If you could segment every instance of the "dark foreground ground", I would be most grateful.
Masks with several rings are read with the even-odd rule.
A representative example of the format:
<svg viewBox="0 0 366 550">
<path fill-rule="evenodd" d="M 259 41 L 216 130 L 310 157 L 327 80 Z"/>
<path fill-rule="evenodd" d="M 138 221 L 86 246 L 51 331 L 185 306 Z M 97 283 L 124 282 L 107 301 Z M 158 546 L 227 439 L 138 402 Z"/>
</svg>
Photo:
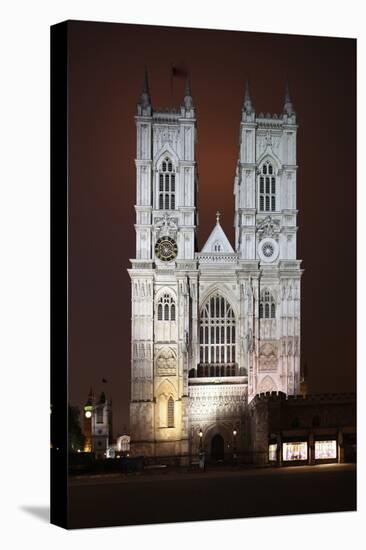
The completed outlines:
<svg viewBox="0 0 366 550">
<path fill-rule="evenodd" d="M 356 510 L 356 466 L 349 464 L 326 465 L 244 470 L 209 470 L 203 473 L 197 472 L 169 472 L 149 474 L 71 479 L 69 488 L 70 510 L 70 528 L 80 528 L 106 526 L 237 518 L 261 516 L 344 511 Z"/>
</svg>

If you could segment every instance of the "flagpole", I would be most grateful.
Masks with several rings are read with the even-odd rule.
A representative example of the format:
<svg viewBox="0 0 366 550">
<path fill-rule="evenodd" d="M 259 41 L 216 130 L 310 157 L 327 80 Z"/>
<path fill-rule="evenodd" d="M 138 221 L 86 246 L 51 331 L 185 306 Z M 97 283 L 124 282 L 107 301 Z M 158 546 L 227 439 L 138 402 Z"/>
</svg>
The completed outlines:
<svg viewBox="0 0 366 550">
<path fill-rule="evenodd" d="M 170 83 L 171 101 L 172 106 L 173 104 L 173 63 L 171 63 L 170 66 Z"/>
</svg>

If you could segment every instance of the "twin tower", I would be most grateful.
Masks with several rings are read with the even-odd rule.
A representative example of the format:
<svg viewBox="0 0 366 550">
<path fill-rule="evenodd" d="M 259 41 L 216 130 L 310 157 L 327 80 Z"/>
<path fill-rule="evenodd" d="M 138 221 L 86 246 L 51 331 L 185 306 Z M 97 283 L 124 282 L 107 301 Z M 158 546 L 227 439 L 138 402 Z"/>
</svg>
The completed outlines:
<svg viewBox="0 0 366 550">
<path fill-rule="evenodd" d="M 218 212 L 215 225 L 202 251 L 197 251 L 197 209 L 196 112 L 188 79 L 181 108 L 155 111 L 152 105 L 146 72 L 143 87 L 135 118 L 137 134 L 136 171 L 136 256 L 130 267 L 132 311 L 130 431 L 133 454 L 149 456 L 188 456 L 203 447 L 212 458 L 224 457 L 232 446 L 234 437 L 237 451 L 251 451 L 251 421 L 247 406 L 256 394 L 269 391 L 281 391 L 287 394 L 300 393 L 300 260 L 296 259 L 297 212 L 296 205 L 296 115 L 287 89 L 282 115 L 256 115 L 247 83 L 241 114 L 239 155 L 234 178 L 235 213 L 235 248 L 231 245 L 221 226 Z"/>
</svg>

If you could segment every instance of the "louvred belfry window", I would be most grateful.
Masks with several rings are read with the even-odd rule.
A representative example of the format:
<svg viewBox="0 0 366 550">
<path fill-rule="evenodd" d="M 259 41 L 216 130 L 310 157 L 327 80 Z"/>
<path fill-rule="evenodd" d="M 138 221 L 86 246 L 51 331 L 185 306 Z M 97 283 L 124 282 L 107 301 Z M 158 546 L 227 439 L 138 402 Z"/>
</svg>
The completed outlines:
<svg viewBox="0 0 366 550">
<path fill-rule="evenodd" d="M 274 168 L 272 164 L 268 161 L 262 165 L 258 178 L 259 196 L 259 211 L 264 212 L 272 212 L 276 210 L 276 178 Z"/>
<path fill-rule="evenodd" d="M 167 156 L 161 164 L 159 172 L 159 186 L 158 199 L 159 209 L 164 210 L 175 210 L 175 198 L 176 178 L 176 174 L 172 162 Z"/>
</svg>

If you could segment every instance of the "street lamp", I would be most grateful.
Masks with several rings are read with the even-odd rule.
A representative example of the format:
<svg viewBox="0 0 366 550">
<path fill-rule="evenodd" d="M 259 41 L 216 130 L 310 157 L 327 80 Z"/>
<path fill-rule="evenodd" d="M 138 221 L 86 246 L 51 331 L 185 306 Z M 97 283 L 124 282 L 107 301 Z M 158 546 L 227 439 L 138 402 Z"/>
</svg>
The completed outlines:
<svg viewBox="0 0 366 550">
<path fill-rule="evenodd" d="M 199 430 L 199 436 L 200 440 L 199 447 L 200 453 L 202 450 L 202 443 L 203 433 L 201 427 Z"/>
<path fill-rule="evenodd" d="M 201 471 L 204 471 L 205 469 L 205 454 L 203 450 L 202 442 L 203 438 L 203 432 L 201 428 L 199 428 L 199 433 L 198 431 L 199 437 L 199 467 Z"/>
<path fill-rule="evenodd" d="M 237 431 L 234 427 L 233 432 L 233 460 L 235 464 L 237 460 L 237 454 L 236 441 Z"/>
<path fill-rule="evenodd" d="M 92 452 L 92 422 L 93 410 L 93 406 L 88 402 L 84 407 L 84 420 L 83 424 L 84 430 L 84 452 Z"/>
</svg>

